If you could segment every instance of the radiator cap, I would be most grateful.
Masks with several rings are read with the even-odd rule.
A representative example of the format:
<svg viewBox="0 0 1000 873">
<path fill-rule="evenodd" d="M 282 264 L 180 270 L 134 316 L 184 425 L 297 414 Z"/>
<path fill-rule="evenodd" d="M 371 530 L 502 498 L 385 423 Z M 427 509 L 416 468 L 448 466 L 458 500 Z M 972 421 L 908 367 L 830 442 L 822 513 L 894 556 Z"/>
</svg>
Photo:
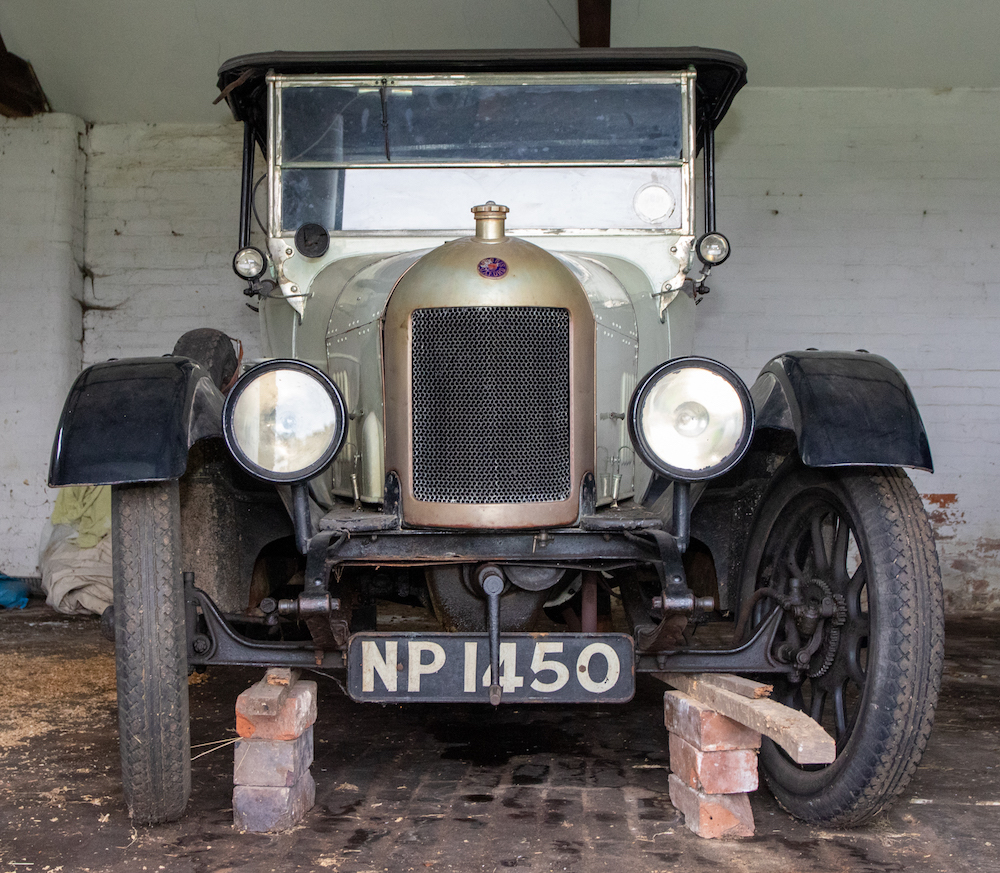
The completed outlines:
<svg viewBox="0 0 1000 873">
<path fill-rule="evenodd" d="M 471 211 L 475 215 L 476 225 L 476 238 L 485 241 L 497 241 L 505 239 L 505 216 L 509 211 L 507 206 L 497 204 L 491 200 L 484 204 L 472 207 Z"/>
</svg>

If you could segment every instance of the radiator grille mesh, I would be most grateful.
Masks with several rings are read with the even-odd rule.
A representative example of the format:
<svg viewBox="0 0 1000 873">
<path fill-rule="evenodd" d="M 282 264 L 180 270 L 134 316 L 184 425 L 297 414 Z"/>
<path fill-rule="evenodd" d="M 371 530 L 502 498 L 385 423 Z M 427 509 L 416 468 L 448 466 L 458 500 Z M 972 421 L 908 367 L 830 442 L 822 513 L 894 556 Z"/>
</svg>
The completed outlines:
<svg viewBox="0 0 1000 873">
<path fill-rule="evenodd" d="M 412 317 L 413 488 L 417 500 L 475 504 L 529 503 L 566 500 L 571 493 L 570 442 L 569 313 L 567 309 L 546 307 L 456 307 L 414 310 Z"/>
</svg>

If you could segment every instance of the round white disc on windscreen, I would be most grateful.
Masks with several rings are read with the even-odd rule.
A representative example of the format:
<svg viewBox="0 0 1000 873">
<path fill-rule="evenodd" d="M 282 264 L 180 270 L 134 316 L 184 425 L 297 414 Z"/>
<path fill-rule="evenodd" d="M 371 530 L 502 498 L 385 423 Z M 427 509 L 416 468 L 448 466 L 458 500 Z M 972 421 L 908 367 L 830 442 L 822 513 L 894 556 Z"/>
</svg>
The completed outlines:
<svg viewBox="0 0 1000 873">
<path fill-rule="evenodd" d="M 654 183 L 645 185 L 636 192 L 633 201 L 633 206 L 637 215 L 644 221 L 654 224 L 659 223 L 670 217 L 675 207 L 674 197 L 668 190 L 660 185 Z"/>
</svg>

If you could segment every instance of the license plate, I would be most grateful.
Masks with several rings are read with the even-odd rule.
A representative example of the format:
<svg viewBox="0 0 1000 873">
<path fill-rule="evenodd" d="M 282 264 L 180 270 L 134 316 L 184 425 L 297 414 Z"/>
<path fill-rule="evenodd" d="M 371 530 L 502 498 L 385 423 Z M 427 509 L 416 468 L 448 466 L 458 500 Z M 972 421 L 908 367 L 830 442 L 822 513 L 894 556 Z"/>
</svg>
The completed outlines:
<svg viewBox="0 0 1000 873">
<path fill-rule="evenodd" d="M 351 636 L 348 646 L 348 694 L 358 702 L 488 702 L 491 681 L 489 640 L 487 636 L 440 633 L 361 633 Z M 499 683 L 504 703 L 623 703 L 632 699 L 635 686 L 634 642 L 626 634 L 505 634 L 501 635 Z"/>
</svg>

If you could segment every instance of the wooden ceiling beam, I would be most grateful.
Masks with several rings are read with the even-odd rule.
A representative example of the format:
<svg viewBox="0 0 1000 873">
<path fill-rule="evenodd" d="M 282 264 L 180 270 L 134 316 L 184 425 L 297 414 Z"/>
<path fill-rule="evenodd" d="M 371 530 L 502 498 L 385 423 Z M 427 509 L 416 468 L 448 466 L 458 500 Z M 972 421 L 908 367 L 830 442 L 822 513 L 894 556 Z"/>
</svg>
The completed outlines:
<svg viewBox="0 0 1000 873">
<path fill-rule="evenodd" d="M 580 44 L 581 48 L 594 47 L 610 47 L 611 15 L 611 0 L 578 0 L 578 13 Z"/>
<path fill-rule="evenodd" d="M 39 113 L 51 111 L 50 106 L 30 63 L 8 51 L 0 34 L 0 114 L 11 118 L 29 117 Z"/>
</svg>

